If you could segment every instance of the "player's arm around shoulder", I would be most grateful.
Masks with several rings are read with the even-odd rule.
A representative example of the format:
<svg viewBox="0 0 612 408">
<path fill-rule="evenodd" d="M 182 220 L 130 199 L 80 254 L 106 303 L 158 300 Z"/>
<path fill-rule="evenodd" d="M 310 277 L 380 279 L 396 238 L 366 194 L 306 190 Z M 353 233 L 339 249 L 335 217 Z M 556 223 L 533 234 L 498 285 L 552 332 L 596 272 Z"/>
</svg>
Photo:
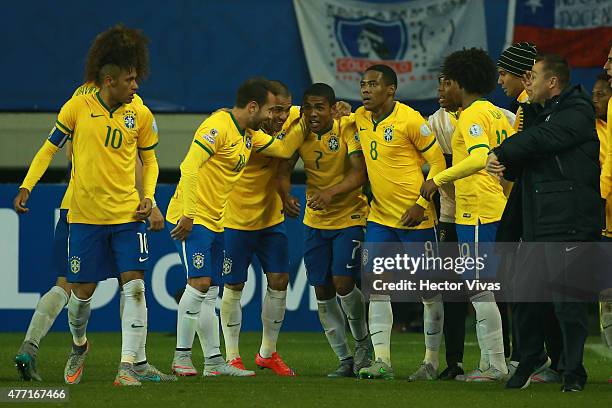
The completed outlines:
<svg viewBox="0 0 612 408">
<path fill-rule="evenodd" d="M 304 126 L 302 121 L 298 121 L 289 128 L 284 138 L 279 139 L 260 130 L 252 132 L 252 139 L 253 147 L 256 152 L 269 156 L 278 158 L 289 159 L 302 144 L 305 136 Z"/>
</svg>

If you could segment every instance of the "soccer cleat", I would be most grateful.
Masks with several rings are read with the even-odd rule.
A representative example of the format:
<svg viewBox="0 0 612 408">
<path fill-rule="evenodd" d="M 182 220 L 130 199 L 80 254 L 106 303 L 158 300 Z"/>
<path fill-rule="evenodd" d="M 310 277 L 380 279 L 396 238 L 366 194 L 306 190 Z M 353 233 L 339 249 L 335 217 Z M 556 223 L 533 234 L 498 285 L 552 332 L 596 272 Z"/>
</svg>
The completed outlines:
<svg viewBox="0 0 612 408">
<path fill-rule="evenodd" d="M 363 368 L 371 366 L 373 362 L 373 348 L 371 340 L 368 334 L 367 340 L 357 342 L 355 349 L 354 364 L 353 371 L 355 375 L 358 375 L 359 371 Z"/>
<path fill-rule="evenodd" d="M 453 380 L 458 376 L 462 376 L 465 374 L 463 368 L 461 367 L 457 364 L 453 364 L 449 366 L 444 370 L 442 372 L 439 376 L 439 379 L 443 381 L 452 380 Z"/>
<path fill-rule="evenodd" d="M 511 378 L 515 373 L 518 367 L 519 363 L 518 361 L 512 361 L 512 360 L 508 362 L 507 367 L 509 372 L 508 377 Z"/>
<path fill-rule="evenodd" d="M 347 358 L 349 359 L 342 360 L 335 371 L 328 374 L 327 377 L 330 378 L 334 378 L 353 377 L 355 376 L 354 371 L 354 362 L 353 358 Z"/>
<path fill-rule="evenodd" d="M 561 376 L 554 370 L 549 367 L 547 367 L 538 373 L 531 374 L 531 382 L 536 383 L 561 383 Z"/>
<path fill-rule="evenodd" d="M 534 365 L 530 365 L 520 364 L 513 375 L 508 380 L 506 384 L 506 388 L 511 389 L 524 389 L 528 387 L 532 381 L 549 368 L 551 362 L 549 358 L 547 357 L 539 362 Z"/>
<path fill-rule="evenodd" d="M 245 367 L 243 362 L 240 356 L 237 357 L 229 361 L 228 360 L 228 364 L 232 366 L 241 370 L 245 370 Z"/>
<path fill-rule="evenodd" d="M 478 367 L 476 368 L 470 372 L 464 374 L 456 375 L 455 380 L 463 382 L 467 381 L 467 378 L 477 376 L 482 374 L 483 370 L 482 370 Z"/>
<path fill-rule="evenodd" d="M 240 369 L 226 362 L 224 362 L 221 364 L 205 366 L 202 375 L 204 377 L 225 376 L 246 377 L 250 377 L 255 376 L 255 372 L 250 370 Z"/>
<path fill-rule="evenodd" d="M 255 364 L 262 369 L 267 368 L 271 369 L 274 373 L 280 376 L 295 376 L 296 374 L 294 370 L 287 366 L 277 352 L 273 352 L 270 358 L 262 358 L 258 352 L 255 359 Z"/>
<path fill-rule="evenodd" d="M 436 380 L 438 377 L 437 371 L 431 363 L 423 362 L 417 370 L 417 371 L 408 377 L 408 381 L 413 382 L 413 381 L 430 380 Z"/>
<path fill-rule="evenodd" d="M 113 384 L 116 386 L 140 386 L 143 384 L 139 381 L 138 376 L 134 370 L 133 365 L 128 363 L 120 363 L 119 367 L 118 372 L 115 379 Z"/>
<path fill-rule="evenodd" d="M 24 342 L 20 348 L 14 360 L 17 369 L 21 379 L 25 381 L 35 380 L 36 381 L 42 381 L 42 377 L 38 374 L 36 366 L 36 348 L 31 342 Z"/>
<path fill-rule="evenodd" d="M 473 375 L 468 375 L 465 380 L 467 382 L 491 382 L 506 380 L 508 372 L 504 373 L 498 369 L 490 365 L 489 368 Z"/>
<path fill-rule="evenodd" d="M 394 379 L 394 375 L 392 367 L 384 362 L 380 359 L 378 359 L 369 367 L 362 368 L 359 372 L 359 379 L 381 379 L 390 380 Z"/>
<path fill-rule="evenodd" d="M 136 379 L 142 382 L 144 381 L 155 382 L 173 382 L 177 381 L 177 376 L 163 373 L 153 365 L 146 363 L 143 370 L 137 369 L 141 366 L 134 366 L 134 372 L 136 375 Z"/>
<path fill-rule="evenodd" d="M 84 366 L 85 357 L 88 353 L 89 349 L 89 341 L 86 344 L 86 349 L 82 352 L 76 351 L 73 346 L 68 358 L 64 371 L 64 379 L 67 384 L 78 384 L 82 377 Z"/>
<path fill-rule="evenodd" d="M 561 387 L 561 391 L 564 392 L 579 392 L 584 390 L 584 385 L 576 380 L 574 381 L 565 381 Z"/>
<path fill-rule="evenodd" d="M 171 371 L 178 376 L 193 376 L 197 375 L 197 371 L 192 362 L 191 355 L 191 351 L 175 351 Z"/>
</svg>

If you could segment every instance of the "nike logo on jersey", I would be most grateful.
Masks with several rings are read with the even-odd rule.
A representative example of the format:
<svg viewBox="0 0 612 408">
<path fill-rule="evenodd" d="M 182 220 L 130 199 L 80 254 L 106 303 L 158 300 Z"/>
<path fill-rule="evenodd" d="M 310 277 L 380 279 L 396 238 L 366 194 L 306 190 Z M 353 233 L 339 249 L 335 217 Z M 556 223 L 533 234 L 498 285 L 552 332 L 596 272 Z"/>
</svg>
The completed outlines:
<svg viewBox="0 0 612 408">
<path fill-rule="evenodd" d="M 91 112 L 91 117 L 94 118 L 106 116 L 103 114 L 99 115 L 95 115 L 92 113 Z"/>
<path fill-rule="evenodd" d="M 230 147 L 234 147 L 239 143 L 237 142 L 232 144 L 231 143 Z"/>
<path fill-rule="evenodd" d="M 362 131 L 367 130 L 367 128 L 361 128 L 360 126 L 359 130 Z"/>
<path fill-rule="evenodd" d="M 149 257 L 144 258 L 140 257 L 139 258 L 139 262 L 143 262 L 149 259 Z"/>
</svg>

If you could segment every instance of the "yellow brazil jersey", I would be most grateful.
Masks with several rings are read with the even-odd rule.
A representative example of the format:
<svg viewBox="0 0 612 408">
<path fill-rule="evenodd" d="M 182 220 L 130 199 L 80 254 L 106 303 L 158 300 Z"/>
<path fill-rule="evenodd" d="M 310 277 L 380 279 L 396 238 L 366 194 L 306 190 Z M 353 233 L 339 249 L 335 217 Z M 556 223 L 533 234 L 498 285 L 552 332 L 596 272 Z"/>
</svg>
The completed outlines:
<svg viewBox="0 0 612 408">
<path fill-rule="evenodd" d="M 452 138 L 453 158 L 453 166 L 467 158 L 472 150 L 482 148 L 489 150 L 498 146 L 501 142 L 516 132 L 504 114 L 493 104 L 485 100 L 477 100 L 464 110 L 460 114 L 455 133 Z M 476 173 L 454 181 L 456 204 L 455 223 L 462 225 L 476 225 L 499 221 L 503 212 L 507 200 L 499 180 L 482 169 Z"/>
<path fill-rule="evenodd" d="M 355 114 L 356 126 L 365 159 L 373 197 L 368 220 L 390 227 L 404 229 L 422 229 L 434 227 L 434 213 L 431 205 L 427 205 L 425 213 L 427 219 L 414 228 L 403 227 L 400 222 L 402 215 L 415 204 L 420 195 L 420 189 L 424 179 L 421 164 L 423 154 L 430 150 L 439 154 L 442 163 L 444 160 L 439 146 L 426 120 L 415 110 L 399 102 L 395 102 L 394 108 L 390 114 L 375 123 L 372 119 L 372 114 L 363 107 L 358 108 Z"/>
<path fill-rule="evenodd" d="M 228 197 L 235 184 L 239 179 L 250 157 L 252 150 L 259 151 L 269 148 L 277 139 L 260 131 L 246 130 L 241 129 L 230 112 L 219 111 L 207 118 L 199 127 L 194 136 L 192 148 L 202 148 L 210 157 L 198 168 L 197 185 L 194 208 L 190 209 L 185 192 L 183 188 L 184 181 L 182 177 L 170 202 L 167 213 L 167 220 L 173 223 L 177 223 L 181 216 L 186 215 L 193 219 L 195 224 L 199 224 L 215 232 L 222 232 L 224 228 L 224 218 Z"/>
<path fill-rule="evenodd" d="M 513 124 L 513 128 L 517 131 L 521 131 L 523 128 L 523 114 L 522 107 L 518 106 L 520 107 L 517 110 L 515 120 Z M 528 102 L 529 98 L 526 90 L 523 90 L 519 95 L 517 98 L 517 102 L 520 103 L 524 103 Z"/>
<path fill-rule="evenodd" d="M 85 95 L 98 92 L 99 88 L 92 82 L 87 82 L 76 88 L 72 96 Z M 67 209 L 71 199 L 72 195 L 72 184 L 73 183 L 69 182 L 65 193 L 60 206 L 61 209 Z M 135 94 L 132 103 L 143 104 L 142 100 L 139 96 Z"/>
<path fill-rule="evenodd" d="M 606 199 L 607 192 L 609 192 L 611 186 L 609 185 L 610 179 L 605 177 L 605 170 L 611 168 L 606 166 L 608 143 L 607 122 L 601 119 L 596 119 L 596 128 L 598 137 L 600 144 L 600 152 L 599 157 L 601 170 L 600 185 L 602 198 Z M 607 237 L 612 237 L 612 201 L 606 200 L 605 206 L 606 220 L 606 227 L 603 232 L 603 235 Z"/>
<path fill-rule="evenodd" d="M 279 160 L 256 152 L 252 152 L 245 168 L 229 195 L 225 215 L 225 227 L 242 230 L 260 230 L 281 223 L 284 219 L 282 201 L 277 192 L 276 176 Z M 288 129 L 299 121 L 300 115 L 300 109 L 296 106 L 292 106 L 288 117 L 281 130 L 275 137 L 282 139 L 287 133 Z"/>
<path fill-rule="evenodd" d="M 350 168 L 349 156 L 356 153 L 361 153 L 361 146 L 358 139 L 353 115 L 333 121 L 332 129 L 321 135 L 311 132 L 304 140 L 298 151 L 304 163 L 307 184 L 306 195 L 313 191 L 324 190 L 341 182 Z M 305 208 L 304 224 L 312 228 L 325 229 L 339 229 L 354 226 L 365 226 L 368 210 L 367 200 L 360 187 L 352 191 L 335 197 L 327 209 L 316 211 L 309 207 Z"/>
<path fill-rule="evenodd" d="M 135 170 L 137 149 L 147 150 L 156 147 L 158 140 L 157 128 L 152 114 L 148 108 L 141 103 L 122 104 L 111 109 L 104 102 L 97 92 L 73 97 L 61 108 L 56 124 L 57 128 L 71 137 L 73 153 L 71 179 L 73 190 L 68 207 L 70 211 L 68 217 L 70 223 L 101 224 L 117 224 L 137 221 L 135 214 L 140 201 L 135 185 Z"/>
</svg>

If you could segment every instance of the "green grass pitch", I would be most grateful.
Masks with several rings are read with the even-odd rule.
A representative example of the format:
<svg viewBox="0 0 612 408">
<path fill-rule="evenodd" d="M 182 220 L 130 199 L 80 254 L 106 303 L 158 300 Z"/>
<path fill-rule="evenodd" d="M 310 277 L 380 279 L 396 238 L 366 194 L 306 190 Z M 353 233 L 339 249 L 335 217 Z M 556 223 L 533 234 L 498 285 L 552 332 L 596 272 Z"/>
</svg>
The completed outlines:
<svg viewBox="0 0 612 408">
<path fill-rule="evenodd" d="M 590 337 L 585 352 L 585 364 L 590 377 L 584 393 L 562 394 L 557 384 L 533 384 L 526 390 L 505 390 L 502 384 L 471 384 L 441 381 L 410 383 L 405 379 L 418 365 L 423 355 L 422 335 L 392 333 L 392 355 L 396 379 L 392 381 L 370 381 L 351 379 L 326 379 L 325 374 L 335 368 L 336 360 L 322 333 L 306 333 L 282 332 L 279 341 L 279 352 L 288 364 L 296 370 L 297 378 L 280 378 L 268 371 L 256 370 L 257 376 L 250 378 L 205 378 L 199 377 L 179 378 L 178 383 L 160 384 L 146 383 L 140 388 L 119 388 L 112 385 L 120 354 L 120 333 L 90 333 L 91 350 L 87 360 L 81 384 L 70 387 L 70 402 L 66 404 L 41 403 L 0 404 L 6 406 L 71 406 L 84 408 L 129 406 L 141 408 L 156 407 L 174 408 L 179 407 L 235 408 L 240 407 L 436 407 L 609 407 L 612 403 L 612 385 L 606 381 L 612 373 L 612 361 L 598 337 Z M 0 333 L 0 387 L 63 387 L 63 369 L 69 349 L 70 338 L 68 333 L 50 333 L 43 341 L 39 355 L 39 370 L 45 383 L 19 382 L 13 362 L 14 355 L 23 338 L 21 333 Z M 165 372 L 169 372 L 175 340 L 173 335 L 150 332 L 147 343 L 149 361 Z M 241 353 L 247 368 L 256 369 L 253 360 L 258 349 L 260 334 L 244 332 L 241 336 Z M 478 348 L 473 337 L 467 339 L 465 363 L 468 368 L 473 368 L 479 356 Z M 197 340 L 194 344 L 194 362 L 201 372 L 202 356 Z"/>
</svg>

